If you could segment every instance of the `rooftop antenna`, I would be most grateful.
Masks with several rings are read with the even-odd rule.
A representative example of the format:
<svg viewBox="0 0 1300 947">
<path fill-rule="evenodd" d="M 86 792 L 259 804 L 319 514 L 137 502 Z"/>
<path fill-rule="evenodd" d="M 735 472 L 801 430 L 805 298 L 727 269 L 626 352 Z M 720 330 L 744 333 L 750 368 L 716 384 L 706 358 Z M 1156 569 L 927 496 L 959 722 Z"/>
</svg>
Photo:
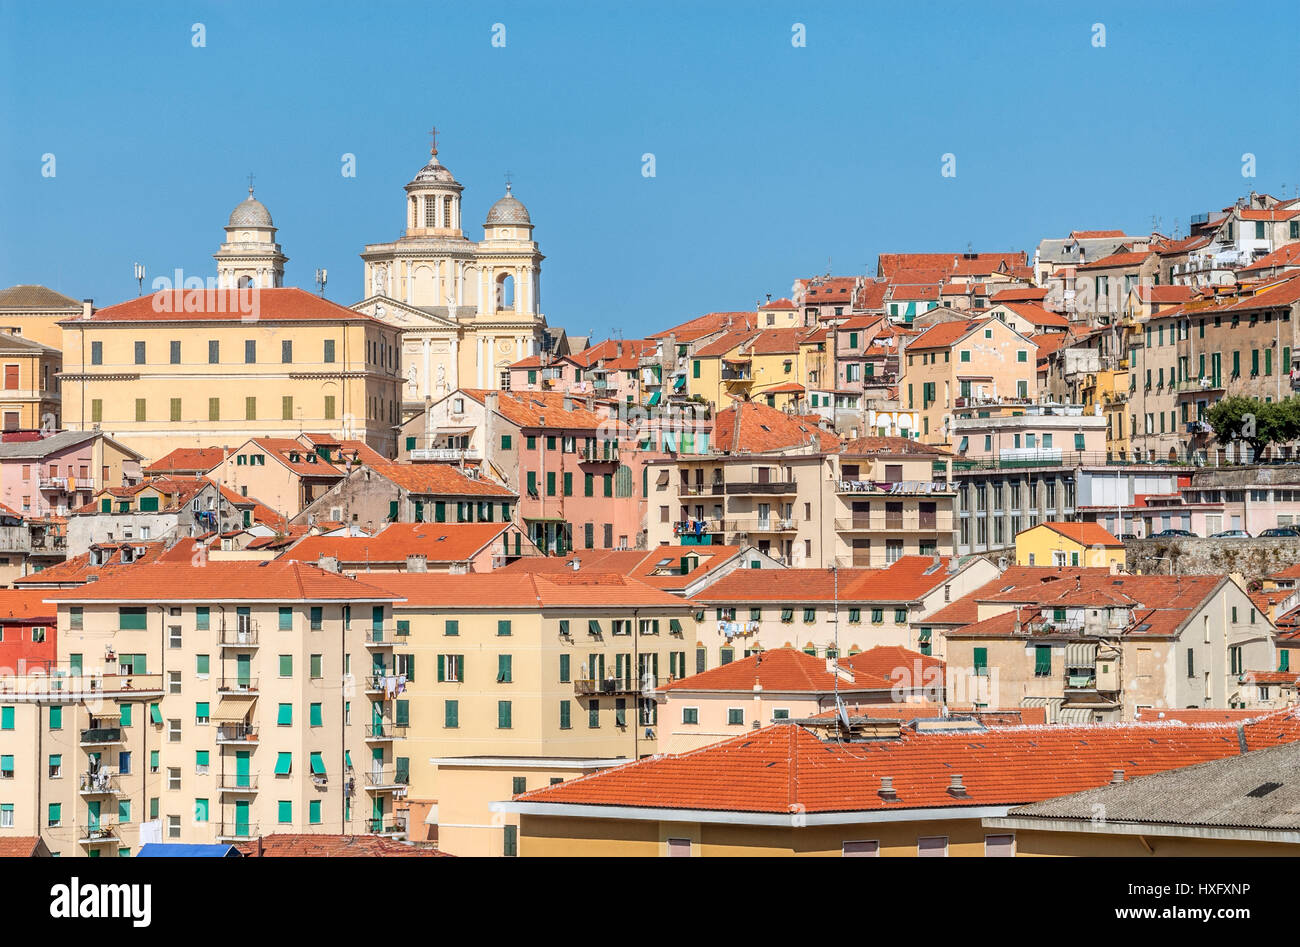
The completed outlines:
<svg viewBox="0 0 1300 947">
<path fill-rule="evenodd" d="M 315 280 L 319 293 L 323 298 L 327 279 L 327 269 L 323 268 L 318 268 L 315 272 Z"/>
<path fill-rule="evenodd" d="M 145 276 L 145 266 L 138 262 L 134 264 L 134 277 L 137 281 L 138 285 L 138 295 L 142 295 L 142 287 Z"/>
</svg>

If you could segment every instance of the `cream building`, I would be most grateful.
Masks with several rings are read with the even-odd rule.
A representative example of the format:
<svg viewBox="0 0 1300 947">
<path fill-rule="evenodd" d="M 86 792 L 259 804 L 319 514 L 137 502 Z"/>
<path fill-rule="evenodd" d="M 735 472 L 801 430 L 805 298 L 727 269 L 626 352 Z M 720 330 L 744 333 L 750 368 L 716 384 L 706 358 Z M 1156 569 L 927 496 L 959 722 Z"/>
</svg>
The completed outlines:
<svg viewBox="0 0 1300 947">
<path fill-rule="evenodd" d="M 543 256 L 532 236 L 533 224 L 526 208 L 508 189 L 486 214 L 483 241 L 471 241 L 462 231 L 461 200 L 463 187 L 439 160 L 436 144 L 427 163 L 406 186 L 405 231 L 395 242 L 367 245 L 363 253 L 366 298 L 351 307 L 402 329 L 403 402 L 412 406 L 439 399 L 457 388 L 509 388 L 509 366 L 539 349 L 546 325 L 540 304 L 540 272 Z"/>
</svg>

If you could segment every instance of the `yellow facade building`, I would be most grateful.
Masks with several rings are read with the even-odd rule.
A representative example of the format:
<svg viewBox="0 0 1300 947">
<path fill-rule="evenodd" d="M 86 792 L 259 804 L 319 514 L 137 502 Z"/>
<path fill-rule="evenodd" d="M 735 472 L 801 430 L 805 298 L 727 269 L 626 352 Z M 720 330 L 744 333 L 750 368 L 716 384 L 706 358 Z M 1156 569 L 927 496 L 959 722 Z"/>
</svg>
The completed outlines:
<svg viewBox="0 0 1300 947">
<path fill-rule="evenodd" d="M 1126 548 L 1123 542 L 1098 524 L 1090 522 L 1046 522 L 1022 531 L 1015 536 L 1016 564 L 1024 566 L 1079 566 L 1093 568 L 1126 567 Z"/>
</svg>

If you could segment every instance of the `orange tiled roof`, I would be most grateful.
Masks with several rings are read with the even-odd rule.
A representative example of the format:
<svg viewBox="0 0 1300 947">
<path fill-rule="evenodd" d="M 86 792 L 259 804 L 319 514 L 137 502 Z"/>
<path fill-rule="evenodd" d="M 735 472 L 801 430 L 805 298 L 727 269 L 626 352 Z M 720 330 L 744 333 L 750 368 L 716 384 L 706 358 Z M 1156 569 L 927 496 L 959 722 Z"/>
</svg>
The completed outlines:
<svg viewBox="0 0 1300 947">
<path fill-rule="evenodd" d="M 795 308 L 794 303 L 788 298 L 782 297 L 782 298 L 765 303 L 758 308 L 761 310 L 787 310 Z"/>
<path fill-rule="evenodd" d="M 862 670 L 853 670 L 846 674 L 838 675 L 827 670 L 827 659 L 819 658 L 793 648 L 780 648 L 760 652 L 745 658 L 663 685 L 659 690 L 679 692 L 741 692 L 750 693 L 759 688 L 766 692 L 826 694 L 836 692 L 889 691 L 892 687 L 891 680 Z"/>
<path fill-rule="evenodd" d="M 1084 263 L 1077 265 L 1076 270 L 1086 270 L 1119 267 L 1135 267 L 1144 262 L 1153 251 L 1147 250 L 1134 252 L 1118 252 L 1094 261 Z"/>
<path fill-rule="evenodd" d="M 255 841 L 237 843 L 236 847 L 247 857 L 455 857 L 435 849 L 417 847 L 384 837 L 362 835 L 293 834 L 286 833 L 261 836 Z"/>
<path fill-rule="evenodd" d="M 990 318 L 981 320 L 961 320 L 936 324 L 927 329 L 909 343 L 907 347 L 908 351 L 927 349 L 947 348 L 981 325 L 995 320 Z"/>
<path fill-rule="evenodd" d="M 745 451 L 755 453 L 784 450 L 811 445 L 818 451 L 832 451 L 838 448 L 841 440 L 832 433 L 759 402 L 736 402 L 716 415 L 712 443 L 715 449 L 732 452 Z"/>
<path fill-rule="evenodd" d="M 428 495 L 514 497 L 514 492 L 505 487 L 485 479 L 469 477 L 450 464 L 424 463 L 416 464 L 383 462 L 370 468 L 376 475 L 381 476 L 411 493 Z"/>
<path fill-rule="evenodd" d="M 934 683 L 942 688 L 946 668 L 945 661 L 899 646 L 879 645 L 841 659 L 843 665 L 872 676 L 885 679 L 895 684 L 917 687 Z"/>
<path fill-rule="evenodd" d="M 15 587 L 44 587 L 86 583 L 92 575 L 103 577 L 119 570 L 133 568 L 138 565 L 159 559 L 164 552 L 163 543 L 157 540 L 149 541 L 129 541 L 101 542 L 93 544 L 96 548 L 113 550 L 112 559 L 100 566 L 91 565 L 91 552 L 80 554 L 37 572 L 15 579 Z M 136 549 L 143 549 L 145 553 L 130 563 L 122 563 L 120 556 L 120 549 L 127 546 Z"/>
<path fill-rule="evenodd" d="M 1015 286 L 1010 288 L 1000 290 L 991 296 L 989 302 L 993 304 L 1003 304 L 1013 302 L 1040 302 L 1046 298 L 1049 291 L 1045 288 L 1025 286 Z"/>
<path fill-rule="evenodd" d="M 1094 522 L 1053 522 L 1040 524 L 1078 543 L 1090 546 L 1123 547 L 1124 543 L 1100 525 Z"/>
<path fill-rule="evenodd" d="M 47 595 L 44 590 L 36 589 L 0 589 L 0 622 L 10 621 L 23 622 L 48 620 L 52 622 L 58 612 L 56 608 L 43 602 Z"/>
<path fill-rule="evenodd" d="M 297 440 L 290 438 L 257 437 L 252 439 L 237 450 L 245 453 L 250 447 L 254 447 L 272 456 L 281 464 L 299 476 L 324 477 L 341 478 L 344 474 L 343 470 L 318 455 L 313 448 Z"/>
<path fill-rule="evenodd" d="M 682 599 L 621 574 L 583 571 L 564 574 L 531 573 L 508 570 L 495 570 L 487 573 L 449 574 L 427 573 L 373 573 L 366 576 L 367 583 L 405 597 L 408 607 L 439 605 L 450 608 L 531 609 L 550 607 L 590 607 L 598 609 L 641 606 L 664 606 L 685 607 Z"/>
<path fill-rule="evenodd" d="M 296 561 L 207 561 L 201 564 L 190 562 L 156 562 L 120 569 L 79 587 L 48 592 L 49 599 L 59 601 L 183 601 L 199 598 L 216 601 L 397 601 L 400 597 L 375 586 Z"/>
<path fill-rule="evenodd" d="M 1065 328 L 1069 323 L 1065 316 L 1046 310 L 1042 306 L 1028 302 L 1007 302 L 999 304 L 1011 310 L 1037 327 L 1048 326 Z"/>
<path fill-rule="evenodd" d="M 870 435 L 844 441 L 839 451 L 842 455 L 857 456 L 886 455 L 890 456 L 917 455 L 950 456 L 949 452 L 935 446 L 924 444 L 918 440 L 910 438 Z"/>
<path fill-rule="evenodd" d="M 1267 715 L 1268 711 L 1242 709 L 1180 708 L 1161 709 L 1155 708 L 1138 708 L 1135 717 L 1136 722 L 1168 721 L 1189 724 L 1224 723 L 1251 720 Z"/>
<path fill-rule="evenodd" d="M 1238 272 L 1243 274 L 1270 268 L 1300 266 L 1300 242 L 1286 245 L 1246 266 L 1240 268 Z"/>
<path fill-rule="evenodd" d="M 462 393 L 485 405 L 489 394 L 496 393 L 499 413 L 507 420 L 521 428 L 534 428 L 596 430 L 606 421 L 603 417 L 586 409 L 584 400 L 557 392 L 492 392 L 482 389 L 462 389 Z M 567 400 L 569 407 L 564 407 Z"/>
<path fill-rule="evenodd" d="M 0 858 L 33 857 L 41 843 L 40 837 L 18 836 L 0 837 Z"/>
<path fill-rule="evenodd" d="M 472 558 L 497 540 L 503 532 L 511 527 L 511 523 L 389 523 L 374 536 L 306 536 L 278 558 L 286 561 L 315 562 L 322 556 L 335 557 L 345 567 L 360 567 L 368 564 L 385 565 L 404 563 L 409 555 L 423 555 L 431 563 L 463 562 Z"/>
<path fill-rule="evenodd" d="M 1126 235 L 1123 230 L 1078 230 L 1070 232 L 1069 237 L 1071 239 L 1121 238 Z"/>
<path fill-rule="evenodd" d="M 194 472 L 205 473 L 222 463 L 225 455 L 225 447 L 208 447 L 206 448 L 181 448 L 171 451 L 144 469 L 144 475 L 149 476 L 179 473 L 184 474 Z"/>
<path fill-rule="evenodd" d="M 914 601 L 948 580 L 948 558 L 941 556 L 937 568 L 931 556 L 905 556 L 886 568 L 843 568 L 836 573 L 824 568 L 788 568 L 780 571 L 777 582 L 767 570 L 739 569 L 727 574 L 694 596 L 691 600 L 703 604 L 730 604 L 750 601 L 768 603 L 834 602 L 837 597 L 842 604 L 873 603 L 897 603 Z"/>
<path fill-rule="evenodd" d="M 99 323 L 120 322 L 186 322 L 243 321 L 248 318 L 251 300 L 256 303 L 258 320 L 263 323 L 312 321 L 321 322 L 359 322 L 384 324 L 370 316 L 351 310 L 301 288 L 259 288 L 250 296 L 250 290 L 215 289 L 167 290 L 144 295 L 95 311 L 89 320 Z M 79 316 L 62 321 L 70 326 L 87 320 Z"/>
<path fill-rule="evenodd" d="M 1135 288 L 1139 299 L 1144 302 L 1165 303 L 1184 303 L 1190 301 L 1195 295 L 1192 287 L 1184 285 L 1163 285 L 1159 286 L 1141 284 Z"/>
<path fill-rule="evenodd" d="M 668 329 L 652 334 L 649 339 L 660 339 L 672 334 L 677 344 L 686 344 L 723 330 L 744 328 L 753 329 L 757 327 L 757 312 L 732 311 L 709 313 Z"/>
<path fill-rule="evenodd" d="M 822 813 L 1023 804 L 1108 784 L 1119 768 L 1130 778 L 1242 753 L 1236 725 L 1200 726 L 1160 723 L 1111 725 L 997 728 L 975 732 L 903 732 L 901 739 L 848 743 L 825 741 L 795 724 L 775 725 L 683 754 L 655 756 L 516 796 L 522 802 L 772 813 L 817 812 Z M 1247 746 L 1277 745 L 1300 739 L 1300 725 L 1293 716 L 1267 725 L 1243 724 Z M 896 800 L 881 797 L 882 777 L 891 778 Z M 963 793 L 955 797 L 949 790 L 954 776 L 962 776 Z"/>
</svg>

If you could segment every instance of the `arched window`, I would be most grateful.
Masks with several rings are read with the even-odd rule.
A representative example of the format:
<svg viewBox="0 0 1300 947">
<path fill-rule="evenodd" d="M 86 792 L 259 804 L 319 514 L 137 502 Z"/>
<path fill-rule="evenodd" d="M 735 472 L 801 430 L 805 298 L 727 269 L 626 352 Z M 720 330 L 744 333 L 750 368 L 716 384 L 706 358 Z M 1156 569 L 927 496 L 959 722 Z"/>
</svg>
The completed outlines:
<svg viewBox="0 0 1300 947">
<path fill-rule="evenodd" d="M 497 310 L 513 309 L 515 291 L 513 274 L 503 273 L 496 278 L 496 306 Z"/>
<path fill-rule="evenodd" d="M 437 197 L 426 197 L 424 201 L 425 227 L 430 228 L 438 226 L 436 213 L 437 209 Z"/>
<path fill-rule="evenodd" d="M 255 286 L 253 276 L 246 275 L 239 277 L 238 284 L 238 288 L 242 289 L 247 288 L 252 288 Z"/>
</svg>

